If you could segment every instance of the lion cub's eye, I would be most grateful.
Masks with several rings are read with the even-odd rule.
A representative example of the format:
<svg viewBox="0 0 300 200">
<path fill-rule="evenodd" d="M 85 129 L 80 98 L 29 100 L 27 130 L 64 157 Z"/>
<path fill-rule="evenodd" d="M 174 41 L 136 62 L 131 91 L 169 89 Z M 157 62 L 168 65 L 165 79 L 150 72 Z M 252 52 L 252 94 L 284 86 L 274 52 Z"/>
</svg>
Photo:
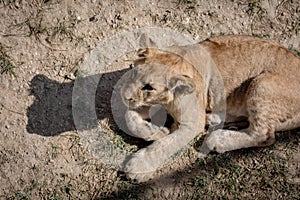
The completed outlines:
<svg viewBox="0 0 300 200">
<path fill-rule="evenodd" d="M 143 85 L 145 86 L 141 89 L 143 90 L 147 90 L 150 91 L 155 89 L 149 84 L 145 84 L 147 85 Z"/>
</svg>

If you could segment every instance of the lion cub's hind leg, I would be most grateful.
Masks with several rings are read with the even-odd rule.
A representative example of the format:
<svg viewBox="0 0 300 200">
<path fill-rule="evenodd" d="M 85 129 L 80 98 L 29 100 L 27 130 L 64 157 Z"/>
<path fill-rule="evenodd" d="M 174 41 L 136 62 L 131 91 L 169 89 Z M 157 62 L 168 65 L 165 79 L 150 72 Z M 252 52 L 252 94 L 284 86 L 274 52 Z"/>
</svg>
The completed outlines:
<svg viewBox="0 0 300 200">
<path fill-rule="evenodd" d="M 220 129 L 212 132 L 207 138 L 205 142 L 209 149 L 221 153 L 237 149 L 259 146 L 267 146 L 273 144 L 275 140 L 275 131 L 286 130 L 294 128 L 300 125 L 300 119 L 298 114 L 300 109 L 295 98 L 295 94 L 288 93 L 297 88 L 297 83 L 294 84 L 290 82 L 278 84 L 278 77 L 272 76 L 263 76 L 263 75 L 252 82 L 248 88 L 246 97 L 247 99 L 247 109 L 248 113 L 249 127 L 240 131 L 228 130 Z M 291 87 L 287 91 L 286 86 Z M 289 127 L 285 125 L 289 123 Z M 282 102 L 284 101 L 291 101 L 289 102 Z"/>
</svg>

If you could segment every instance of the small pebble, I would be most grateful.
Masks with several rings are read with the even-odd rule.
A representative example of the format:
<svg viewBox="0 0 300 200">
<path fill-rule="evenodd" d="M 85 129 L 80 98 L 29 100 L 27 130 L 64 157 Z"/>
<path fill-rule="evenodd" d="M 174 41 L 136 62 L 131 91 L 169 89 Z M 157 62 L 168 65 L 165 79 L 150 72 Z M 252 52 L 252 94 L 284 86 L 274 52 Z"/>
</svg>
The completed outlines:
<svg viewBox="0 0 300 200">
<path fill-rule="evenodd" d="M 95 15 L 89 18 L 90 23 L 91 22 L 95 22 L 99 20 L 100 19 L 100 15 Z"/>
</svg>

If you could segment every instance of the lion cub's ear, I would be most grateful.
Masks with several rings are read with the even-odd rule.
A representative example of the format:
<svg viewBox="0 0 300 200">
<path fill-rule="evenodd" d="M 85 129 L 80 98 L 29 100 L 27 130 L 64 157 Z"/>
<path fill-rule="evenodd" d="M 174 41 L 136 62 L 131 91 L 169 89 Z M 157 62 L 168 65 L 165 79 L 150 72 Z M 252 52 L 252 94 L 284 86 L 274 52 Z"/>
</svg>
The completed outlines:
<svg viewBox="0 0 300 200">
<path fill-rule="evenodd" d="M 157 55 L 161 55 L 161 53 L 158 49 L 154 48 L 147 48 L 145 49 L 139 50 L 138 52 L 138 56 L 139 58 L 134 61 L 134 66 L 137 66 L 142 64 L 147 63 L 154 61 L 160 61 L 158 60 L 157 59 Z"/>
<path fill-rule="evenodd" d="M 160 51 L 156 48 L 148 48 L 144 49 L 138 50 L 138 52 L 137 52 L 139 57 L 142 58 L 147 58 L 152 57 L 158 53 Z"/>
<path fill-rule="evenodd" d="M 144 48 L 142 49 L 149 48 L 157 48 L 157 46 L 154 41 L 150 38 L 149 38 L 147 34 L 143 33 L 139 38 L 139 43 L 140 47 Z"/>
<path fill-rule="evenodd" d="M 168 86 L 171 92 L 179 94 L 183 94 L 185 95 L 189 94 L 193 92 L 195 88 L 195 84 L 193 83 L 192 79 L 186 76 L 176 76 L 171 78 L 168 84 Z"/>
<path fill-rule="evenodd" d="M 134 61 L 134 65 L 136 66 L 145 63 L 147 59 L 149 59 L 153 57 L 155 57 L 155 55 L 159 53 L 159 51 L 156 44 L 155 43 L 151 38 L 149 38 L 147 34 L 143 33 L 139 38 L 140 47 L 142 47 L 142 49 L 140 49 L 137 51 L 138 59 Z"/>
</svg>

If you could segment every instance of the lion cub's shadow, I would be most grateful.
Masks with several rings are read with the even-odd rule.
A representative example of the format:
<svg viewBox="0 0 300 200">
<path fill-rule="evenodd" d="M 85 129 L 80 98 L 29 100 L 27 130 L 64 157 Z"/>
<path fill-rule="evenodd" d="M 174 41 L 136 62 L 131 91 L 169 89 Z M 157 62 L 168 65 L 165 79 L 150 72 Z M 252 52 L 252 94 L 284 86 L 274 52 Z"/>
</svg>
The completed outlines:
<svg viewBox="0 0 300 200">
<path fill-rule="evenodd" d="M 60 82 L 51 79 L 44 75 L 35 75 L 30 83 L 30 89 L 29 91 L 30 95 L 34 96 L 34 102 L 28 107 L 27 112 L 28 122 L 26 128 L 29 133 L 45 136 L 55 136 L 61 134 L 61 133 L 78 129 L 78 127 L 75 127 L 72 111 L 72 94 L 75 80 L 67 80 Z M 114 87 L 118 81 L 130 68 L 124 69 L 102 74 L 99 83 L 98 82 L 95 98 L 95 110 L 97 115 L 98 121 L 105 120 L 106 118 L 107 127 L 109 127 L 113 133 L 119 135 L 124 141 L 130 145 L 135 145 L 139 148 L 143 148 L 151 143 L 130 136 L 120 129 L 115 122 L 113 115 L 112 116 L 111 100 Z M 92 122 L 92 127 L 90 123 L 83 124 L 80 128 L 87 130 L 99 125 L 98 122 Z M 93 79 L 93 77 L 87 77 L 83 79 Z M 93 76 L 99 76 L 98 74 Z"/>
</svg>

